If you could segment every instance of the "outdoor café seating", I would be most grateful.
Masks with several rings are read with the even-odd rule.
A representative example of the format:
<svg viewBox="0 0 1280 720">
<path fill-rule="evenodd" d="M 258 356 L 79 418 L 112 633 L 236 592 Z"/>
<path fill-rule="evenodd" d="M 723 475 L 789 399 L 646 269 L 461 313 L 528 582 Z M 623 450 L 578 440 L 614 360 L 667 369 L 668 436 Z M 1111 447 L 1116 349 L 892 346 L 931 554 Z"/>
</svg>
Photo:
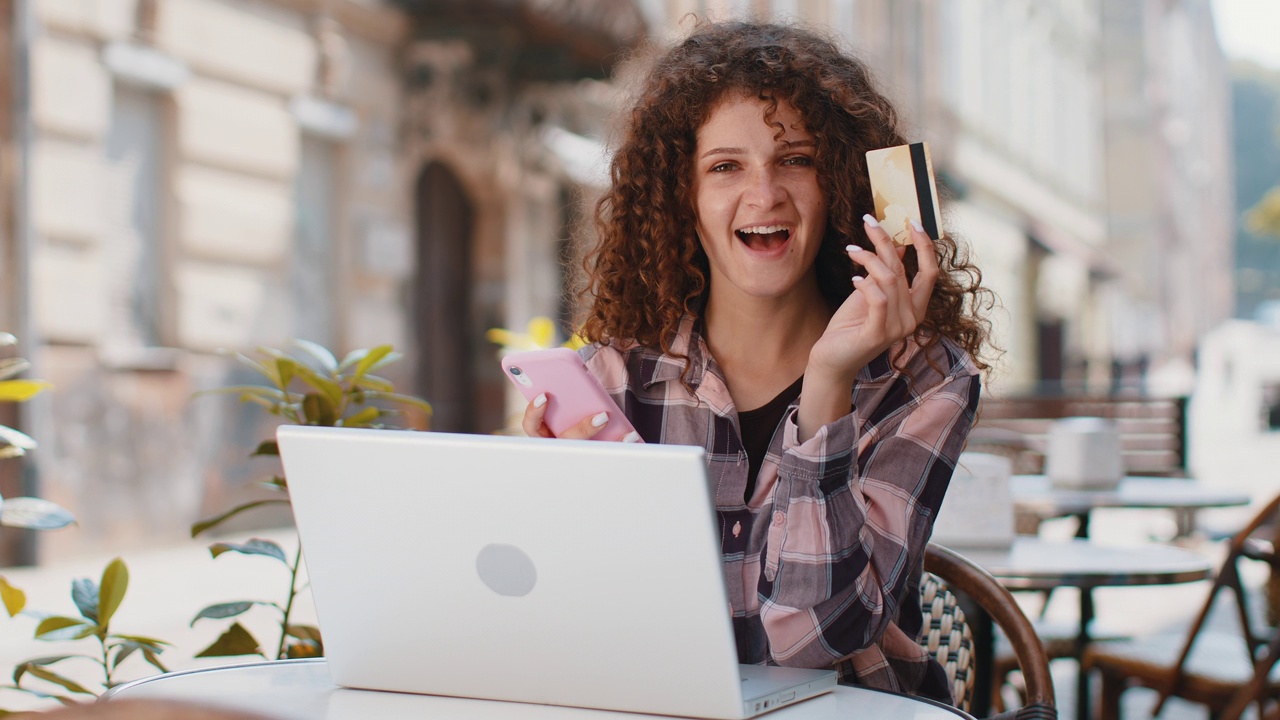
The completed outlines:
<svg viewBox="0 0 1280 720">
<path fill-rule="evenodd" d="M 1257 703 L 1260 717 L 1269 717 L 1264 706 L 1280 697 L 1280 677 L 1272 672 L 1276 657 L 1275 621 L 1259 631 L 1241 576 L 1242 560 L 1264 563 L 1273 574 L 1280 562 L 1275 545 L 1275 524 L 1280 513 L 1280 495 L 1265 505 L 1230 541 L 1228 551 L 1205 601 L 1187 633 L 1167 633 L 1121 641 L 1098 642 L 1087 648 L 1083 660 L 1084 669 L 1101 674 L 1101 720 L 1114 720 L 1120 716 L 1121 695 L 1132 685 L 1151 688 L 1159 694 L 1152 713 L 1156 716 L 1169 698 L 1176 697 L 1206 706 L 1214 718 L 1235 717 L 1224 712 L 1240 713 L 1249 703 Z M 1234 597 L 1235 627 L 1225 631 L 1207 622 L 1222 591 L 1229 589 Z"/>
<path fill-rule="evenodd" d="M 978 653 L 974 644 L 973 619 L 967 618 L 954 593 L 962 593 L 1009 638 L 1025 680 L 1025 705 L 993 716 L 1005 720 L 1045 720 L 1057 717 L 1053 685 L 1044 649 L 1031 624 L 1010 592 L 980 566 L 945 546 L 931 542 L 926 551 L 925 575 L 920 589 L 925 630 L 921 642 L 943 666 L 951 683 L 957 707 L 968 712 L 973 705 Z M 976 633 L 989 643 L 991 633 Z"/>
</svg>

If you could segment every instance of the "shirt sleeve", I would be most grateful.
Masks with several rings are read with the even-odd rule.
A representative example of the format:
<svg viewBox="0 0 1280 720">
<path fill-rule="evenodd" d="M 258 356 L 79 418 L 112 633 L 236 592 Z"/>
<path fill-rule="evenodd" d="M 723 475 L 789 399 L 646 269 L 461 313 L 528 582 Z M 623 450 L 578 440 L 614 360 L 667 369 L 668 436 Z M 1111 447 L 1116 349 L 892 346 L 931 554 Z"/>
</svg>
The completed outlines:
<svg viewBox="0 0 1280 720">
<path fill-rule="evenodd" d="M 815 436 L 800 444 L 794 409 L 785 422 L 784 453 L 779 465 L 759 584 L 762 619 L 775 663 L 800 667 L 824 667 L 876 642 L 898 614 L 913 573 L 919 568 L 936 515 L 975 416 L 980 384 L 975 374 L 950 378 L 916 399 L 895 409 L 877 408 L 862 429 L 853 413 L 821 428 Z"/>
</svg>

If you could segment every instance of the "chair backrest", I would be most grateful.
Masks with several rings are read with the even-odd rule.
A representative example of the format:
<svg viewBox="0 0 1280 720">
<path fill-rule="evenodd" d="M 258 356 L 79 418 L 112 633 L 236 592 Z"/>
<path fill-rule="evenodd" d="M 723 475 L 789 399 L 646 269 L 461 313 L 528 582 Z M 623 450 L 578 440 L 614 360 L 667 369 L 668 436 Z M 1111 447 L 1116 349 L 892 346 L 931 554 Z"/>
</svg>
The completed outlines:
<svg viewBox="0 0 1280 720">
<path fill-rule="evenodd" d="M 927 574 L 938 576 L 951 590 L 964 594 L 980 607 L 1005 634 L 1012 645 L 1025 681 L 1027 704 L 1009 714 L 1022 720 L 1057 718 L 1056 703 L 1048 659 L 1043 646 L 1032 625 L 1010 592 L 983 568 L 947 547 L 932 543 L 926 549 L 924 568 Z"/>
<path fill-rule="evenodd" d="M 923 632 L 919 642 L 943 668 L 946 673 L 956 707 L 965 712 L 970 712 L 976 675 L 973 633 L 969 622 L 955 595 L 951 593 L 944 580 L 930 572 L 924 572 L 920 587 L 921 606 L 923 617 Z"/>
<path fill-rule="evenodd" d="M 1244 704 L 1233 703 L 1241 712 L 1254 697 L 1260 700 L 1271 668 L 1280 657 L 1280 649 L 1276 645 L 1274 628 L 1271 638 L 1262 638 L 1257 635 L 1249 607 L 1249 594 L 1243 587 L 1240 570 L 1240 560 L 1267 562 L 1273 574 L 1280 568 L 1280 557 L 1277 553 L 1275 523 L 1280 520 L 1280 494 L 1259 510 L 1252 519 L 1231 539 L 1226 556 L 1215 578 L 1207 598 L 1184 640 L 1177 660 L 1169 675 L 1166 685 L 1160 692 L 1151 714 L 1158 714 L 1164 703 L 1169 697 L 1178 695 L 1181 685 L 1186 679 L 1186 664 L 1197 636 L 1204 626 L 1221 590 L 1230 589 L 1234 597 L 1241 637 L 1248 657 L 1257 658 L 1254 682 L 1245 687 L 1246 695 L 1237 694 L 1237 699 L 1244 699 Z M 1258 653 L 1267 640 L 1273 641 L 1264 653 Z M 1225 713 L 1220 717 L 1227 718 L 1232 714 Z"/>
</svg>

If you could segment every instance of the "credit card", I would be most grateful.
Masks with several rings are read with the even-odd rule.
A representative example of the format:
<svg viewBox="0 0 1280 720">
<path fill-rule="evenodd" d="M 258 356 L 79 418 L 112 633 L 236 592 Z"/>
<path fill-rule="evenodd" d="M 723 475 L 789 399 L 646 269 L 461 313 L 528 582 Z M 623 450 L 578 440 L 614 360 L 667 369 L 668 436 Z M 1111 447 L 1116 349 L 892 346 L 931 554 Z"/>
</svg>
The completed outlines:
<svg viewBox="0 0 1280 720">
<path fill-rule="evenodd" d="M 877 220 L 898 245 L 909 245 L 911 241 L 909 222 L 913 220 L 919 222 L 929 236 L 936 240 L 941 236 L 940 212 L 933 169 L 927 143 L 918 142 L 909 144 L 868 151 L 866 156 Z"/>
</svg>

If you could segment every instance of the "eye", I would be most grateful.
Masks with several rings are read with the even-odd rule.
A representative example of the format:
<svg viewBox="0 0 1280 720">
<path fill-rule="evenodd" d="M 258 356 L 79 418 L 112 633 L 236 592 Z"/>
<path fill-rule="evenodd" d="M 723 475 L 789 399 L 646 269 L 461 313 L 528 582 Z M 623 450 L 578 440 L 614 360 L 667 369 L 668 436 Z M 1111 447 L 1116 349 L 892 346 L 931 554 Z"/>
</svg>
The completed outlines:
<svg viewBox="0 0 1280 720">
<path fill-rule="evenodd" d="M 723 162 L 713 165 L 708 171 L 714 173 L 725 172 L 734 169 L 734 163 L 728 162 Z"/>
<path fill-rule="evenodd" d="M 793 166 L 808 167 L 813 165 L 813 158 L 806 155 L 795 155 L 784 158 L 783 163 L 785 165 Z"/>
</svg>

